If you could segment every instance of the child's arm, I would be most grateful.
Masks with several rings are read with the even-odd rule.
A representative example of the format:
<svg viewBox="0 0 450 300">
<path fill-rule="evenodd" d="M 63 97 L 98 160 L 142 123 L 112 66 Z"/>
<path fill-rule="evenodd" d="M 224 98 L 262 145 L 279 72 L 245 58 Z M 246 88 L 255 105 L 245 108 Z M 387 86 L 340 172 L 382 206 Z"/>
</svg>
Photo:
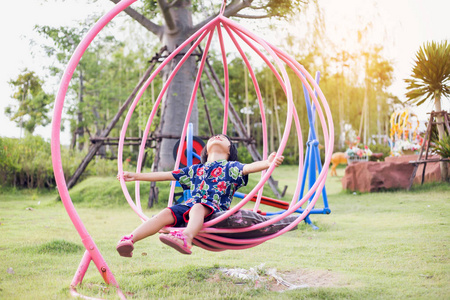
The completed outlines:
<svg viewBox="0 0 450 300">
<path fill-rule="evenodd" d="M 145 173 L 141 173 L 123 172 L 123 177 L 125 181 L 171 181 L 176 179 L 172 176 L 172 172 L 157 172 Z M 119 175 L 117 175 L 117 179 L 120 179 Z"/>
<path fill-rule="evenodd" d="M 278 167 L 283 162 L 284 158 L 284 156 L 276 157 L 275 159 L 276 153 L 274 152 L 272 153 L 271 153 L 267 160 L 260 161 L 251 163 L 252 164 L 246 164 L 243 169 L 243 175 L 246 175 L 250 173 L 254 173 L 259 172 L 265 170 L 269 168 L 271 163 L 275 160 L 275 167 Z"/>
</svg>

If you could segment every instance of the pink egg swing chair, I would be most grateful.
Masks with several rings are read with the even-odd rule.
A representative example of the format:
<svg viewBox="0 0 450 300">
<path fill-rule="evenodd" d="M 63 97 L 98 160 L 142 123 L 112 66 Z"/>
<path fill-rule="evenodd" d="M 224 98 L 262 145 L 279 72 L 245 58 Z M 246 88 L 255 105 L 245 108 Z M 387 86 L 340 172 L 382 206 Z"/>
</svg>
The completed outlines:
<svg viewBox="0 0 450 300">
<path fill-rule="evenodd" d="M 334 133 L 331 111 L 325 98 L 314 78 L 293 58 L 281 50 L 253 34 L 243 27 L 223 16 L 226 4 L 225 0 L 218 15 L 189 38 L 170 54 L 152 74 L 139 91 L 131 105 L 126 117 L 120 134 L 118 156 L 118 172 L 123 174 L 123 148 L 127 126 L 138 103 L 146 89 L 162 69 L 166 65 L 185 48 L 189 47 L 163 86 L 149 117 L 145 128 L 139 153 L 136 172 L 140 172 L 147 138 L 152 122 L 162 98 L 172 80 L 177 72 L 202 41 L 206 39 L 203 54 L 200 61 L 186 116 L 180 141 L 185 141 L 189 125 L 190 116 L 211 42 L 216 32 L 219 40 L 224 70 L 224 89 L 225 99 L 222 133 L 227 133 L 229 94 L 229 86 L 227 62 L 224 39 L 224 30 L 240 54 L 251 77 L 259 102 L 263 133 L 263 159 L 267 159 L 268 152 L 267 129 L 263 101 L 257 79 L 248 59 L 236 37 L 249 46 L 268 66 L 286 94 L 287 107 L 285 128 L 276 155 L 281 156 L 288 140 L 291 127 L 296 127 L 299 152 L 298 177 L 296 188 L 288 209 L 281 213 L 260 223 L 241 228 L 220 228 L 214 227 L 234 215 L 256 195 L 256 199 L 253 211 L 257 212 L 260 204 L 264 185 L 271 175 L 275 167 L 273 163 L 267 171 L 262 173 L 260 181 L 240 202 L 223 214 L 205 223 L 201 233 L 194 239 L 194 244 L 206 250 L 215 251 L 247 249 L 279 236 L 292 229 L 308 216 L 316 203 L 324 187 L 333 149 Z M 70 197 L 62 168 L 60 145 L 60 129 L 62 112 L 67 89 L 75 69 L 88 46 L 107 23 L 137 0 L 122 0 L 100 19 L 91 29 L 77 47 L 63 75 L 55 102 L 52 126 L 52 159 L 56 182 L 61 199 L 68 214 L 80 236 L 86 250 L 70 286 L 72 296 L 90 298 L 77 293 L 76 288 L 82 281 L 91 261 L 95 264 L 105 283 L 114 285 L 120 298 L 126 299 L 110 269 L 77 213 Z M 317 178 L 304 196 L 300 197 L 303 168 L 303 142 L 299 119 L 293 100 L 291 84 L 285 66 L 289 67 L 302 83 L 316 108 L 321 125 L 325 150 L 325 160 Z M 258 231 L 272 225 L 291 216 L 289 224 L 269 235 L 241 238 L 234 238 L 229 235 Z M 130 206 L 143 221 L 149 219 L 142 211 L 139 196 L 139 182 L 136 182 L 136 200 L 132 199 L 122 178 L 120 183 L 126 199 Z M 180 143 L 174 169 L 178 169 L 184 143 Z M 307 205 L 301 214 L 292 219 L 292 215 L 308 201 Z M 168 207 L 172 204 L 175 184 L 171 185 Z M 270 55 L 266 56 L 256 45 L 262 48 Z"/>
</svg>

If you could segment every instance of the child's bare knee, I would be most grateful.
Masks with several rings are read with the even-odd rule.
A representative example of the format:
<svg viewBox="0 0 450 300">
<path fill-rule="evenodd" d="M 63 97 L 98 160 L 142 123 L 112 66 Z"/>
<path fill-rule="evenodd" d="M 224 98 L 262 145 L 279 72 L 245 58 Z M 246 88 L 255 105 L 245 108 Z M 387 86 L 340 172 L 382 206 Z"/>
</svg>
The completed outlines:
<svg viewBox="0 0 450 300">
<path fill-rule="evenodd" d="M 202 212 L 206 210 L 207 208 L 203 205 L 199 203 L 197 203 L 191 208 L 194 209 L 196 211 Z"/>
<path fill-rule="evenodd" d="M 172 211 L 168 208 L 164 208 L 166 209 L 163 209 L 160 213 L 164 215 L 168 215 L 172 216 Z"/>
<path fill-rule="evenodd" d="M 174 216 L 172 212 L 169 208 L 166 208 L 162 210 L 161 213 L 160 212 L 162 219 L 163 217 L 165 221 L 166 220 L 167 225 L 169 225 L 175 222 L 175 220 Z"/>
<path fill-rule="evenodd" d="M 197 203 L 192 207 L 191 212 L 194 208 L 196 212 L 202 213 L 205 217 L 210 214 L 211 210 L 212 209 L 200 203 Z"/>
<path fill-rule="evenodd" d="M 156 218 L 161 218 L 168 219 L 173 218 L 173 216 L 172 211 L 168 208 L 164 208 L 166 209 L 161 210 L 158 214 L 153 217 Z"/>
</svg>

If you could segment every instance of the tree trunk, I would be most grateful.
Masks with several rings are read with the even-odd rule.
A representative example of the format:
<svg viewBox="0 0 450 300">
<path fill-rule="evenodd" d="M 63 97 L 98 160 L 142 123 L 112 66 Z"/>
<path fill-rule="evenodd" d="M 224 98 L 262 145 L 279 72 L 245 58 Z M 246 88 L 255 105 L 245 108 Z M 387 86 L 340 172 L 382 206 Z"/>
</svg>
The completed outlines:
<svg viewBox="0 0 450 300">
<path fill-rule="evenodd" d="M 95 137 L 100 136 L 102 131 L 102 128 L 101 128 L 99 123 L 101 122 L 100 118 L 101 118 L 96 107 L 92 107 L 93 114 L 95 118 L 94 123 L 96 130 Z M 106 155 L 106 149 L 105 145 L 102 145 L 96 154 L 100 155 L 103 159 Z"/>
<path fill-rule="evenodd" d="M 164 97 L 161 109 L 162 118 L 160 126 L 162 135 L 168 135 L 181 136 L 181 134 L 192 91 L 196 76 L 196 58 L 191 56 L 180 69 L 170 85 Z M 178 45 L 182 44 L 191 35 L 190 30 L 192 27 L 192 14 L 189 6 L 187 7 L 180 6 L 170 10 L 171 14 L 177 27 L 176 30 L 169 31 L 166 27 L 162 38 L 162 42 L 167 48 L 170 53 L 174 51 Z M 177 140 L 164 138 L 161 143 L 158 171 L 164 171 L 171 170 L 174 166 L 173 149 Z M 190 120 L 189 122 L 194 124 L 194 134 L 198 134 L 198 115 L 197 100 L 195 100 Z M 181 59 L 183 55 L 178 55 L 173 60 L 163 71 L 163 78 L 165 82 L 175 66 Z M 188 49 L 188 47 L 179 53 L 184 54 Z"/>
<path fill-rule="evenodd" d="M 443 139 L 445 135 L 445 129 L 443 124 L 444 120 L 443 115 L 438 115 L 440 116 L 436 117 L 438 123 L 437 125 L 439 137 L 439 141 Z M 441 161 L 440 163 L 441 179 L 443 182 L 447 182 L 449 178 L 448 175 L 448 162 L 444 161 Z M 435 91 L 435 108 L 437 112 L 441 112 L 442 111 L 439 91 Z"/>
<path fill-rule="evenodd" d="M 77 137 L 76 139 L 77 131 L 78 130 L 74 130 L 72 133 L 70 148 L 70 150 L 74 150 L 76 145 Z"/>
<path fill-rule="evenodd" d="M 377 130 L 378 140 L 378 144 L 381 144 L 381 134 L 382 136 L 381 127 L 381 117 L 382 119 L 381 110 L 380 97 L 376 96 L 377 112 Z"/>
<path fill-rule="evenodd" d="M 339 148 L 342 149 L 345 147 L 345 133 L 344 124 L 345 126 L 344 119 L 344 101 L 345 93 L 339 86 L 338 88 L 338 100 L 339 124 L 340 132 L 338 145 L 339 143 Z M 341 73 L 341 80 L 344 81 L 343 79 L 344 77 L 343 73 Z M 345 87 L 345 82 L 342 84 L 341 82 L 341 87 Z"/>
<path fill-rule="evenodd" d="M 277 139 L 277 143 L 281 140 L 282 136 L 281 131 L 281 126 L 279 118 L 278 109 L 277 98 L 275 90 L 275 86 L 273 84 L 273 80 L 272 83 L 272 87 L 274 106 L 274 113 L 276 120 L 278 137 Z"/>
<path fill-rule="evenodd" d="M 83 83 L 83 75 L 81 71 L 79 73 L 80 86 L 79 84 L 79 100 L 77 117 L 78 121 L 78 126 L 76 130 L 78 138 L 77 137 L 78 145 L 78 151 L 82 151 L 84 147 L 83 135 L 84 136 L 83 115 L 82 109 L 83 97 L 83 88 L 84 90 Z"/>
</svg>

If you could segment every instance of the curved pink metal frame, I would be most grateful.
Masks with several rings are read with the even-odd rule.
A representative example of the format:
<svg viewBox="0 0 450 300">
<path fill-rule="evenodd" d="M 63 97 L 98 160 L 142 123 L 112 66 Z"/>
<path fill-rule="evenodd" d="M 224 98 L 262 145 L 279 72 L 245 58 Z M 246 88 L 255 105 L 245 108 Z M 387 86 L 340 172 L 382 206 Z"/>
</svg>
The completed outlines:
<svg viewBox="0 0 450 300">
<path fill-rule="evenodd" d="M 258 209 L 264 185 L 274 170 L 275 164 L 271 165 L 267 171 L 262 173 L 261 180 L 243 200 L 220 217 L 205 223 L 202 232 L 196 237 L 195 244 L 210 251 L 221 251 L 227 249 L 244 249 L 256 246 L 267 240 L 274 238 L 290 230 L 304 219 L 314 206 L 324 187 L 333 149 L 334 131 L 330 109 L 324 96 L 314 79 L 295 59 L 250 32 L 238 24 L 224 17 L 225 0 L 218 16 L 204 26 L 176 49 L 152 74 L 139 91 L 129 109 L 120 134 L 118 156 L 118 173 L 123 173 L 122 154 L 126 130 L 133 113 L 144 92 L 162 69 L 183 49 L 193 43 L 164 84 L 151 112 L 144 133 L 138 157 L 137 171 L 139 173 L 145 146 L 144 142 L 148 136 L 153 119 L 163 96 L 177 72 L 201 42 L 208 37 L 192 93 L 181 136 L 181 140 L 185 139 L 190 116 L 201 76 L 212 39 L 217 30 L 224 68 L 224 81 L 225 98 L 223 128 L 221 132 L 226 133 L 227 129 L 229 104 L 229 80 L 222 27 L 223 27 L 243 59 L 251 77 L 258 99 L 263 127 L 263 158 L 267 159 L 267 128 L 263 102 L 259 85 L 254 72 L 236 37 L 237 36 L 254 50 L 266 63 L 285 92 L 288 106 L 285 129 L 276 155 L 281 156 L 288 140 L 293 118 L 297 133 L 300 152 L 298 182 L 289 209 L 268 221 L 247 228 L 235 229 L 219 229 L 210 227 L 228 217 L 244 206 L 259 191 L 254 209 Z M 101 30 L 119 13 L 137 0 L 122 0 L 98 21 L 87 34 L 76 49 L 63 75 L 55 102 L 52 125 L 52 140 L 51 144 L 53 168 L 59 193 L 70 218 L 79 234 L 86 250 L 71 284 L 71 294 L 81 297 L 74 288 L 81 283 L 91 260 L 93 261 L 106 283 L 115 285 L 120 298 L 125 298 L 108 266 L 75 210 L 68 191 L 62 167 L 60 148 L 60 131 L 62 111 L 69 83 L 78 64 L 86 49 Z M 306 88 L 316 107 L 322 127 L 325 150 L 325 159 L 323 168 L 312 188 L 298 202 L 303 165 L 303 143 L 298 115 L 294 105 L 290 81 L 284 64 L 291 68 Z M 314 193 L 314 196 L 301 215 L 292 223 L 282 230 L 269 236 L 251 239 L 235 239 L 220 237 L 214 233 L 244 232 L 258 229 L 274 223 L 291 214 L 302 206 Z M 129 204 L 143 221 L 149 219 L 142 211 L 139 194 L 139 182 L 136 182 L 136 202 L 132 200 L 124 182 L 121 178 L 120 185 Z M 179 167 L 182 145 L 180 144 L 174 170 Z M 172 183 L 169 200 L 173 198 L 175 185 Z M 262 48 L 269 54 L 268 58 L 256 45 Z M 319 97 L 315 97 L 314 89 Z"/>
<path fill-rule="evenodd" d="M 67 66 L 62 78 L 55 102 L 54 107 L 52 123 L 52 133 L 51 144 L 52 160 L 56 183 L 63 204 L 71 220 L 79 234 L 86 249 L 86 251 L 71 283 L 71 295 L 87 298 L 77 293 L 76 286 L 81 283 L 91 261 L 92 260 L 106 283 L 115 285 L 117 288 L 117 293 L 121 299 L 126 299 L 106 262 L 103 258 L 92 238 L 89 234 L 76 211 L 74 207 L 67 188 L 62 166 L 60 146 L 60 131 L 62 112 L 65 98 L 70 81 L 77 66 L 83 54 L 92 41 L 103 28 L 107 24 L 119 13 L 137 0 L 122 0 L 100 19 L 97 22 L 90 30 L 80 43 L 74 52 Z"/>
<path fill-rule="evenodd" d="M 223 34 L 221 28 L 223 27 L 242 57 L 252 79 L 260 107 L 263 130 L 263 157 L 267 159 L 267 129 L 261 92 L 255 75 L 246 56 L 238 42 L 235 36 L 236 35 L 254 50 L 267 64 L 282 87 L 286 95 L 288 107 L 285 130 L 276 156 L 281 155 L 287 142 L 293 118 L 298 138 L 299 149 L 303 150 L 303 143 L 300 125 L 295 107 L 293 103 L 290 81 L 283 63 L 293 70 L 296 75 L 305 86 L 316 107 L 323 130 L 324 141 L 326 154 L 323 168 L 312 188 L 297 202 L 300 191 L 300 184 L 298 183 L 289 208 L 286 212 L 260 224 L 240 229 L 219 229 L 210 227 L 228 217 L 244 206 L 258 191 L 258 199 L 253 210 L 258 209 L 263 186 L 275 168 L 274 164 L 263 174 L 261 180 L 245 198 L 221 217 L 205 223 L 202 232 L 197 236 L 198 246 L 208 249 L 239 249 L 248 248 L 280 235 L 294 227 L 307 216 L 319 197 L 324 186 L 331 157 L 334 140 L 334 131 L 330 109 L 323 94 L 313 78 L 295 59 L 251 33 L 241 26 L 220 14 L 182 44 L 161 64 L 144 84 L 131 105 L 122 128 L 119 144 L 118 165 L 119 173 L 123 173 L 122 162 L 122 153 L 124 140 L 127 127 L 133 113 L 142 95 L 151 82 L 166 64 L 186 46 L 193 44 L 177 65 L 164 85 L 153 108 L 144 131 L 143 142 L 147 138 L 154 116 L 162 98 L 173 78 L 186 60 L 200 43 L 208 36 L 205 49 L 199 68 L 196 81 L 193 88 L 181 136 L 181 141 L 185 139 L 192 107 L 206 58 L 213 34 L 217 31 L 221 49 L 225 77 L 224 87 L 225 93 L 224 118 L 222 132 L 226 132 L 227 127 L 229 83 Z M 253 239 L 234 239 L 219 237 L 213 233 L 240 232 L 255 230 L 272 224 L 291 214 L 302 206 L 313 196 L 313 198 L 300 216 L 290 225 L 280 232 L 266 237 Z M 136 202 L 132 200 L 122 179 L 121 185 L 128 202 L 143 221 L 148 219 L 142 212 L 140 205 L 139 192 L 139 182 L 136 182 Z M 140 165 L 144 152 L 145 144 L 142 142 L 139 153 L 137 172 L 140 172 Z M 300 183 L 303 165 L 303 152 L 301 152 L 299 164 L 298 181 Z M 180 145 L 174 169 L 179 167 L 182 145 Z M 175 186 L 172 183 L 169 199 L 169 206 L 171 205 Z M 262 47 L 273 61 L 275 65 L 269 59 L 256 45 Z M 314 90 L 318 93 L 319 99 L 314 95 Z"/>
</svg>

